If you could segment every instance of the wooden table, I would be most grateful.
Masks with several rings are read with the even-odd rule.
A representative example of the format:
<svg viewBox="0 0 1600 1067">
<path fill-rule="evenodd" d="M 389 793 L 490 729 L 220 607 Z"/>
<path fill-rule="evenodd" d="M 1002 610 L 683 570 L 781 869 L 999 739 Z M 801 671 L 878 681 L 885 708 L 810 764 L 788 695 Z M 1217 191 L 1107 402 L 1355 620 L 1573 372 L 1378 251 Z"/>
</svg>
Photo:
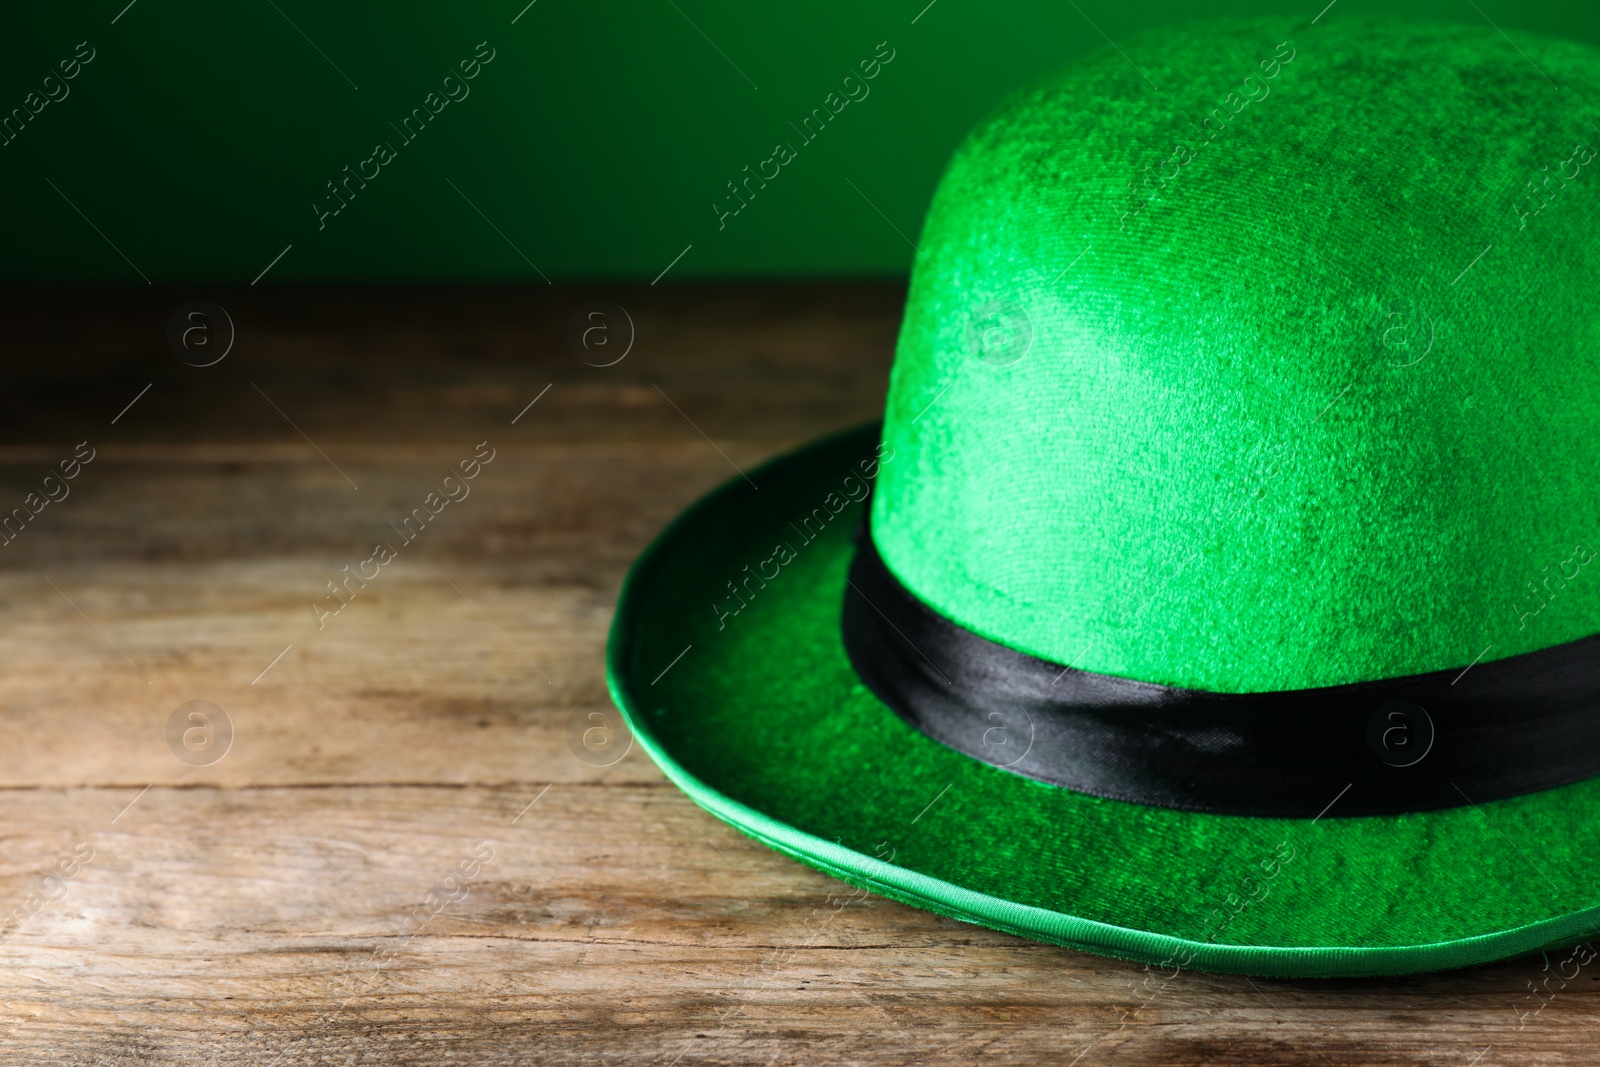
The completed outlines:
<svg viewBox="0 0 1600 1067">
<path fill-rule="evenodd" d="M 1189 973 L 1147 989 L 1142 968 L 1018 939 L 873 898 L 806 926 L 839 884 L 754 843 L 692 806 L 636 749 L 608 767 L 578 758 L 570 733 L 610 709 L 601 661 L 619 580 L 647 539 L 696 495 L 776 450 L 878 413 L 903 294 L 896 284 L 667 287 L 14 291 L 0 298 L 7 367 L 0 429 L 0 513 L 63 487 L 0 547 L 0 643 L 7 669 L 0 698 L 0 996 L 0 1064 L 343 1064 L 1060 1063 L 1595 1064 L 1596 974 L 1584 973 L 1533 1014 L 1539 957 L 1463 972 L 1391 980 L 1269 981 Z M 172 310 L 198 296 L 227 308 L 238 336 L 225 360 L 203 369 L 178 361 L 164 337 Z M 589 366 L 567 344 L 572 310 L 593 297 L 625 307 L 637 339 L 621 363 Z M 483 442 L 495 457 L 410 543 L 392 529 Z M 378 540 L 403 546 L 334 616 L 328 586 L 370 557 Z M 42 481 L 82 441 L 95 455 L 69 483 Z M 615 319 L 609 348 L 583 353 L 591 364 L 612 359 L 627 327 Z M 779 946 L 800 950 L 774 977 L 762 963 Z"/>
</svg>

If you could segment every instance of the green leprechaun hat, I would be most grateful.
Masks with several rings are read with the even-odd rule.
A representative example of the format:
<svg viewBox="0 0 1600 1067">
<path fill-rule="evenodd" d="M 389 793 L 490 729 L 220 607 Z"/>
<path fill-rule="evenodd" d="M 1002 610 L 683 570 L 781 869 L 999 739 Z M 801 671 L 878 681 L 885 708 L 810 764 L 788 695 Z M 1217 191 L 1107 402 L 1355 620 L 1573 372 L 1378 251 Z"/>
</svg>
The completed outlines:
<svg viewBox="0 0 1600 1067">
<path fill-rule="evenodd" d="M 1028 937 L 1169 967 L 1295 977 L 1399 973 L 1462 966 L 1583 940 L 1600 928 L 1593 832 L 1600 813 L 1600 488 L 1600 164 L 1600 51 L 1484 27 L 1349 21 L 1329 16 L 1316 25 L 1255 21 L 1168 28 L 1088 59 L 1018 94 L 965 140 L 942 178 L 919 243 L 884 421 L 804 447 L 714 492 L 677 520 L 638 561 L 622 594 L 608 651 L 611 688 L 643 747 L 695 802 L 750 835 L 814 867 L 888 897 Z"/>
</svg>

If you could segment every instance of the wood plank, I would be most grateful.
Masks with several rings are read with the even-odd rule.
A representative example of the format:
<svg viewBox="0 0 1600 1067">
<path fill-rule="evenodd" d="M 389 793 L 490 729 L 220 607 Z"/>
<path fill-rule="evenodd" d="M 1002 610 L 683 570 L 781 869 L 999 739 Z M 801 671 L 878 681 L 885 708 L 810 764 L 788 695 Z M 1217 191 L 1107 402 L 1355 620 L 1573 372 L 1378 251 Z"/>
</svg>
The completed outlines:
<svg viewBox="0 0 1600 1067">
<path fill-rule="evenodd" d="M 610 714 L 601 661 L 614 598 L 625 568 L 659 528 L 699 493 L 789 444 L 872 417 L 880 407 L 901 294 L 895 285 L 616 289 L 639 325 L 638 349 L 614 368 L 587 367 L 564 346 L 566 317 L 598 291 L 501 289 L 223 291 L 241 329 L 237 350 L 216 368 L 187 368 L 161 349 L 164 317 L 186 293 L 40 291 L 0 295 L 0 337 L 17 358 L 0 418 L 0 502 L 20 500 L 77 440 L 93 439 L 97 457 L 0 554 L 0 1063 L 143 1064 L 464 1063 L 1075 1063 L 1592 1064 L 1598 972 L 1592 966 L 1534 1013 L 1539 956 L 1461 972 L 1389 980 L 1269 981 L 1186 973 L 1167 981 L 1137 966 L 1034 943 L 866 896 L 759 846 L 692 806 L 636 749 L 608 767 L 583 762 L 568 744 L 571 724 Z M 311 605 L 481 440 L 498 450 L 464 500 L 450 504 L 322 629 Z M 204 767 L 182 762 L 168 746 L 168 718 L 192 699 L 220 705 L 236 731 L 227 755 Z M 147 383 L 152 389 L 114 426 L 109 420 Z"/>
<path fill-rule="evenodd" d="M 1138 968 L 985 930 L 853 893 L 708 819 L 668 785 L 578 782 L 542 787 L 155 788 L 122 813 L 134 790 L 12 790 L 0 796 L 7 865 L 0 888 L 12 900 L 39 885 L 44 863 L 88 841 L 93 858 L 6 944 L 6 1002 L 16 1025 L 4 1038 L 18 1062 L 45 1062 L 51 1049 L 74 1048 L 81 1062 L 318 1062 L 382 1048 L 385 1062 L 588 1062 L 612 1059 L 696 1063 L 805 1058 L 825 1062 L 970 1062 L 980 1057 L 1178 1063 L 1229 1060 L 1376 1064 L 1466 1062 L 1486 1047 L 1539 1049 L 1549 1062 L 1583 1062 L 1589 994 L 1560 997 L 1518 1033 L 1509 987 L 1537 968 L 1527 960 L 1462 974 L 1367 982 L 1281 982 L 1188 973 L 1140 993 Z"/>
</svg>

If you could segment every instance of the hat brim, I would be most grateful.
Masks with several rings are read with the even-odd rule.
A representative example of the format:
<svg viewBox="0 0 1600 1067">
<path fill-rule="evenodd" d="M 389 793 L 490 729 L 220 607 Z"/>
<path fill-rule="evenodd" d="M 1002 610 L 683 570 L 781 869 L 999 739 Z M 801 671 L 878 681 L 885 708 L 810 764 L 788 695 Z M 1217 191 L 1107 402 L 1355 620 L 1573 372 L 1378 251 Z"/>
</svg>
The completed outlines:
<svg viewBox="0 0 1600 1067">
<path fill-rule="evenodd" d="M 840 641 L 840 616 L 864 465 L 873 459 L 879 431 L 875 423 L 805 446 L 719 488 L 685 511 L 640 557 L 623 586 L 607 649 L 610 689 L 640 744 L 673 782 L 701 807 L 765 844 L 851 884 L 918 907 L 1038 940 L 1165 967 L 1266 976 L 1348 976 L 1410 973 L 1461 967 L 1582 941 L 1600 928 L 1600 899 L 1592 839 L 1600 812 L 1600 778 L 1506 800 L 1418 814 L 1341 818 L 1336 804 L 1317 821 L 1192 813 L 1093 797 L 1030 780 L 963 755 L 913 730 L 860 683 Z"/>
</svg>

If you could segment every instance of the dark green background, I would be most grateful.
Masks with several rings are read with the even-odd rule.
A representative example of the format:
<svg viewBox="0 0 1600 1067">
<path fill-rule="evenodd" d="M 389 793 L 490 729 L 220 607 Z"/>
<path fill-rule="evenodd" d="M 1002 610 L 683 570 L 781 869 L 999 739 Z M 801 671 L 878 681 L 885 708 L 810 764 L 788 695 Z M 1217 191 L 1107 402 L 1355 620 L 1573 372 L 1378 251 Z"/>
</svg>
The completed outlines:
<svg viewBox="0 0 1600 1067">
<path fill-rule="evenodd" d="M 532 267 L 448 183 L 453 182 L 548 277 L 654 277 L 692 242 L 670 277 L 902 274 L 939 170 L 964 131 L 1006 93 L 1043 70 L 1106 43 L 1155 25 L 1210 14 L 1289 15 L 1310 24 L 1326 0 L 1289 4 L 1244 0 L 1149 3 L 939 0 L 913 24 L 927 0 L 750 4 L 726 0 L 538 1 L 513 25 L 526 0 L 442 5 L 246 0 L 224 6 L 181 0 L 138 0 L 112 25 L 127 0 L 8 12 L 0 42 L 0 107 L 8 111 L 83 39 L 98 51 L 62 102 L 49 105 L 0 158 L 5 214 L 0 259 L 8 279 L 250 281 L 288 244 L 293 246 L 266 279 L 539 278 Z M 319 232 L 312 204 L 345 163 L 352 166 L 484 39 L 498 52 L 463 102 L 450 105 L 346 210 Z M 755 165 L 882 40 L 897 50 L 863 102 L 851 104 L 748 208 L 719 231 L 711 205 L 745 164 Z M 1381 13 L 1483 22 L 1600 43 L 1600 3 L 1583 1 L 1469 0 L 1340 0 L 1323 19 Z"/>
</svg>

